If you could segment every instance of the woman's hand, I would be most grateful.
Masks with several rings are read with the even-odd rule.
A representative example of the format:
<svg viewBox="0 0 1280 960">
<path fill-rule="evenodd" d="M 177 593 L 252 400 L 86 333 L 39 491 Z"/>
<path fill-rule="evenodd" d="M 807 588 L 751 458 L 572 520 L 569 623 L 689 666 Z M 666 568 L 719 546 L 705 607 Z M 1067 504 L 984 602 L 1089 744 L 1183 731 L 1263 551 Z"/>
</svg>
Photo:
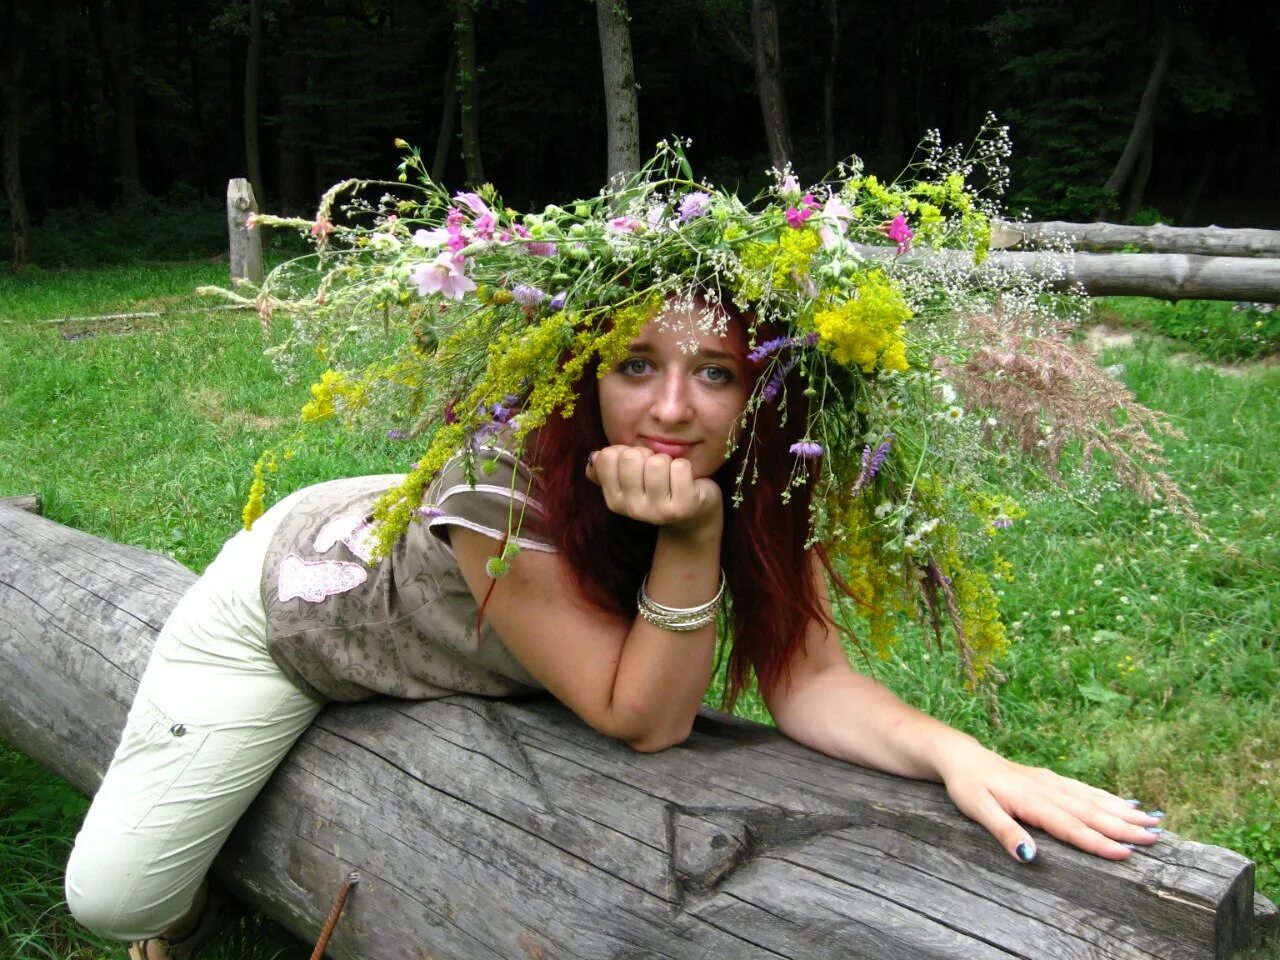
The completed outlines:
<svg viewBox="0 0 1280 960">
<path fill-rule="evenodd" d="M 1133 846 L 1149 846 L 1158 840 L 1160 818 L 1143 812 L 1124 799 L 1045 769 L 1017 764 L 975 744 L 973 749 L 954 757 L 940 772 L 949 795 L 961 811 L 990 831 L 1015 859 L 1030 861 L 1036 856 L 1036 846 L 1023 824 L 1037 827 L 1083 850 L 1108 859 L 1121 860 L 1131 857 Z"/>
<path fill-rule="evenodd" d="M 694 478 L 690 461 L 653 452 L 646 447 L 614 445 L 592 453 L 587 468 L 587 478 L 601 487 L 608 507 L 612 512 L 681 533 L 708 530 L 719 532 L 723 523 L 722 495 L 719 486 L 709 478 Z"/>
</svg>

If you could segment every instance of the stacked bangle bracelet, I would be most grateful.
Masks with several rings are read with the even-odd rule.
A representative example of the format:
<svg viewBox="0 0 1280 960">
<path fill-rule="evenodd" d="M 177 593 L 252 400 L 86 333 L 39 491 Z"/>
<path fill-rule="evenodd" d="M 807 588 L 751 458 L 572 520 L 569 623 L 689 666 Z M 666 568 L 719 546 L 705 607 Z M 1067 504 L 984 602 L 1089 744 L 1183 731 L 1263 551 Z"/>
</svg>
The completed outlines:
<svg viewBox="0 0 1280 960">
<path fill-rule="evenodd" d="M 719 587 L 714 597 L 708 602 L 698 606 L 689 608 L 674 608 L 657 603 L 647 593 L 647 575 L 637 594 L 637 606 L 639 614 L 648 622 L 659 628 L 676 632 L 691 632 L 714 623 L 722 606 L 726 583 L 725 573 L 721 570 Z"/>
</svg>

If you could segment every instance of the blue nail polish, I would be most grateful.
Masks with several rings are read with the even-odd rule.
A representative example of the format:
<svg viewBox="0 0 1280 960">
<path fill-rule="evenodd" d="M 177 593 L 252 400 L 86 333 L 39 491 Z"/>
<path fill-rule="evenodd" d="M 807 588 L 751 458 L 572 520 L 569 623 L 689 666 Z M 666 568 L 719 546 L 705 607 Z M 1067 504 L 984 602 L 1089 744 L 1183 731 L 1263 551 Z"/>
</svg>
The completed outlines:
<svg viewBox="0 0 1280 960">
<path fill-rule="evenodd" d="M 1147 816 L 1155 818 L 1163 818 L 1166 814 L 1162 811 L 1157 811 L 1150 811 L 1146 812 Z"/>
<path fill-rule="evenodd" d="M 1019 860 L 1025 863 L 1028 863 L 1034 860 L 1036 856 L 1036 850 L 1034 845 L 1028 841 L 1023 841 L 1016 846 L 1015 853 Z"/>
<path fill-rule="evenodd" d="M 1136 850 L 1138 848 L 1136 844 L 1128 842 L 1124 842 L 1122 845 L 1132 850 Z"/>
<path fill-rule="evenodd" d="M 1149 826 L 1144 828 L 1148 833 L 1157 834 L 1161 834 L 1165 831 L 1160 827 Z"/>
<path fill-rule="evenodd" d="M 1141 801 L 1137 799 L 1131 798 L 1124 801 L 1124 802 L 1132 807 L 1137 807 L 1141 806 Z"/>
</svg>

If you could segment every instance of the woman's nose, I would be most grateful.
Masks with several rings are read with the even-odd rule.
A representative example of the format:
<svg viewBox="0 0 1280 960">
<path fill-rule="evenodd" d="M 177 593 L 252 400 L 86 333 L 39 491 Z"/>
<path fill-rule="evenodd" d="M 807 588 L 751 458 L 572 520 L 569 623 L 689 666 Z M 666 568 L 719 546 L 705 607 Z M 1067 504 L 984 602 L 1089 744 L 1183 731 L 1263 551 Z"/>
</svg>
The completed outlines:
<svg viewBox="0 0 1280 960">
<path fill-rule="evenodd" d="M 691 400 L 690 385 L 685 377 L 671 374 L 662 377 L 658 383 L 652 406 L 652 414 L 659 422 L 682 422 L 691 416 Z"/>
</svg>

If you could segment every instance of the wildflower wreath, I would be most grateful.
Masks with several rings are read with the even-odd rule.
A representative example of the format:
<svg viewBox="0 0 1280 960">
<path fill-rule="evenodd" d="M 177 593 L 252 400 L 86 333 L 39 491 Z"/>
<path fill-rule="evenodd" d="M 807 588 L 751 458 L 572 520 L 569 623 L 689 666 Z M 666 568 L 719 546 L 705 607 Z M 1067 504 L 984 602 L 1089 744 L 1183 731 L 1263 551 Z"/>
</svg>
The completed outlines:
<svg viewBox="0 0 1280 960">
<path fill-rule="evenodd" d="M 935 134 L 925 139 L 918 160 L 893 184 L 866 174 L 855 157 L 822 182 L 804 189 L 789 171 L 773 171 L 773 185 L 751 202 L 695 179 L 680 142 L 663 142 L 639 174 L 586 200 L 524 214 L 504 207 L 492 187 L 451 195 L 427 176 L 419 154 L 406 144 L 397 182 L 348 181 L 327 192 L 313 221 L 257 216 L 250 226 L 294 226 L 310 233 L 317 251 L 274 270 L 259 290 L 222 291 L 263 314 L 287 313 L 293 326 L 272 351 L 280 358 L 318 355 L 328 366 L 301 415 L 307 423 L 334 417 L 414 441 L 422 456 L 374 510 L 381 556 L 413 521 L 434 514 L 423 495 L 436 471 L 462 450 L 474 478 L 481 445 L 498 437 L 519 456 L 528 437 L 551 417 L 572 412 L 576 383 L 596 360 L 602 373 L 619 363 L 639 330 L 678 302 L 708 331 L 727 322 L 716 304 L 732 304 L 749 322 L 750 359 L 766 366 L 742 416 L 739 443 L 746 447 L 736 489 L 752 482 L 753 421 L 761 408 L 803 391 L 804 437 L 793 445 L 795 483 L 812 483 L 810 543 L 822 543 L 858 598 L 874 646 L 886 650 L 901 615 L 917 616 L 938 635 L 948 620 L 972 684 L 1007 645 L 995 584 L 1012 572 L 991 541 L 1024 513 L 1011 497 L 990 486 L 991 460 L 1011 445 L 1042 457 L 1054 473 L 1068 441 L 1078 440 L 1086 461 L 1102 450 L 1122 482 L 1189 515 L 1191 507 L 1164 473 L 1152 432 L 1174 432 L 1065 337 L 1082 299 L 1050 292 L 1052 271 L 1028 275 L 987 262 L 987 249 L 1007 171 L 1008 133 L 991 119 L 970 150 L 943 149 Z M 269 450 L 258 462 L 244 523 L 260 515 L 277 454 Z M 517 548 L 512 537 L 489 571 L 501 576 Z M 363 198 L 390 187 L 376 202 Z"/>
</svg>

